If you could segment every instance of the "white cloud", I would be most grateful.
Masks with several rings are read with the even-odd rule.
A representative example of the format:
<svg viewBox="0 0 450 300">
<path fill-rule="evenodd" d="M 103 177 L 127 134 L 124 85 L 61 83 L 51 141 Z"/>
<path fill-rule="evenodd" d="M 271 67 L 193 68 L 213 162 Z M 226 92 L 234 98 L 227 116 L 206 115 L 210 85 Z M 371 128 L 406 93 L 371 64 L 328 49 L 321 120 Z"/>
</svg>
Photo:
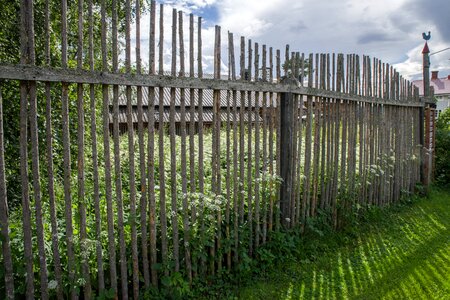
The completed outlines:
<svg viewBox="0 0 450 300">
<path fill-rule="evenodd" d="M 423 43 L 421 32 L 431 30 L 433 37 L 429 44 L 432 52 L 444 48 L 450 44 L 450 37 L 441 34 L 440 22 L 419 15 L 416 8 L 422 0 L 377 0 L 332 0 L 328 1 L 306 0 L 296 2 L 285 0 L 262 1 L 258 0 L 184 0 L 180 1 L 164 1 L 187 13 L 199 13 L 212 5 L 216 9 L 218 20 L 208 20 L 203 25 L 203 64 L 205 73 L 213 73 L 214 27 L 205 26 L 214 22 L 222 26 L 222 72 L 227 71 L 227 30 L 233 32 L 236 51 L 236 63 L 239 64 L 238 53 L 241 34 L 255 42 L 279 49 L 283 55 L 286 44 L 290 44 L 290 50 L 308 53 L 312 52 L 329 53 L 352 53 L 370 55 L 392 64 L 406 77 L 415 78 L 421 74 L 421 50 Z M 171 51 L 171 25 L 172 11 L 170 6 L 165 6 L 164 68 L 170 71 Z M 149 16 L 142 16 L 142 44 L 141 48 L 144 65 L 148 60 L 148 38 Z M 450 70 L 449 51 L 432 56 L 432 69 Z M 184 20 L 186 63 L 186 68 L 188 71 L 188 27 L 189 17 L 185 15 Z M 157 40 L 159 36 L 159 27 L 157 19 Z M 195 24 L 195 38 L 197 33 Z"/>
</svg>

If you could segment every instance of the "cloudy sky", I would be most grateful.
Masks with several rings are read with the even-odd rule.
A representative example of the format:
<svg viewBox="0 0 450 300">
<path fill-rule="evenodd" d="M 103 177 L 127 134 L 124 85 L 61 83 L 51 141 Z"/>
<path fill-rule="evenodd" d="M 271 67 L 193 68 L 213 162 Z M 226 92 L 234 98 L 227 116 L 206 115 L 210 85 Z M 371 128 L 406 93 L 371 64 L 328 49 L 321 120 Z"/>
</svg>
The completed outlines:
<svg viewBox="0 0 450 300">
<path fill-rule="evenodd" d="M 422 32 L 431 31 L 432 36 L 429 46 L 432 53 L 450 47 L 450 24 L 449 20 L 450 0 L 300 0 L 294 1 L 280 0 L 182 0 L 180 1 L 161 1 L 169 6 L 173 6 L 187 14 L 191 13 L 204 18 L 204 62 L 206 69 L 212 68 L 212 57 L 214 24 L 222 26 L 222 38 L 224 42 L 227 31 L 234 32 L 235 44 L 238 44 L 238 38 L 242 35 L 255 41 L 284 51 L 285 45 L 289 44 L 292 50 L 307 53 L 352 53 L 369 55 L 380 59 L 384 62 L 393 64 L 401 74 L 408 78 L 416 79 L 421 77 L 422 58 L 421 53 L 423 46 Z M 431 55 L 431 69 L 440 71 L 440 77 L 450 75 L 450 50 Z M 165 12 L 166 22 L 165 44 L 170 44 L 171 8 L 166 6 Z M 147 33 L 148 18 L 144 16 L 142 22 L 142 31 Z M 166 48 L 166 56 L 170 57 L 170 49 Z"/>
</svg>

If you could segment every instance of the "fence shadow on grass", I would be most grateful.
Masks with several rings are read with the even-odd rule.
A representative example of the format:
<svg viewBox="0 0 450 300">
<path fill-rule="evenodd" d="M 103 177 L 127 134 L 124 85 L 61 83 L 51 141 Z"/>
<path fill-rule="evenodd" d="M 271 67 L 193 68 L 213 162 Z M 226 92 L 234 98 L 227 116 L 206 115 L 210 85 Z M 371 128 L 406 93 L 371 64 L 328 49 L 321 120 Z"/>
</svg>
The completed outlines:
<svg viewBox="0 0 450 300">
<path fill-rule="evenodd" d="M 370 228 L 368 232 L 354 238 L 347 247 L 342 247 L 335 253 L 325 253 L 323 257 L 318 256 L 315 262 L 304 260 L 283 270 L 283 274 L 277 274 L 277 278 L 260 284 L 249 293 L 245 291 L 239 296 L 243 298 L 258 299 L 343 299 L 444 299 L 448 292 L 445 288 L 450 269 L 449 258 L 449 240 L 450 232 L 446 223 L 446 213 L 431 213 L 416 206 L 415 214 L 406 216 L 394 216 L 397 220 L 391 220 L 394 224 L 386 226 L 386 221 Z"/>
</svg>

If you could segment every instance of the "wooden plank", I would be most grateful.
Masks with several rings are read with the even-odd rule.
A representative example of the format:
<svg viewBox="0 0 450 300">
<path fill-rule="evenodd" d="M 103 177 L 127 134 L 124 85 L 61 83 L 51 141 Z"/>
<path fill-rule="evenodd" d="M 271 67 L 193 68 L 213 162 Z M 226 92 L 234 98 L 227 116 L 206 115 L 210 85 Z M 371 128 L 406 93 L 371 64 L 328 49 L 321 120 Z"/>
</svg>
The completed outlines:
<svg viewBox="0 0 450 300">
<path fill-rule="evenodd" d="M 9 226 L 7 192 L 5 170 L 4 145 L 3 111 L 3 103 L 1 87 L 1 81 L 0 83 L 0 223 L 1 231 L 0 231 L 2 243 L 2 252 L 4 271 L 5 295 L 6 299 L 14 300 L 14 274 L 10 243 L 9 230 L 10 232 Z"/>
<path fill-rule="evenodd" d="M 262 105 L 262 113 L 263 141 L 263 150 L 262 157 L 263 165 L 262 172 L 263 176 L 262 185 L 262 195 L 261 202 L 262 210 L 261 208 L 262 220 L 262 244 L 265 244 L 267 237 L 267 205 L 268 201 L 266 192 L 268 188 L 266 179 L 268 172 L 268 162 L 267 155 L 268 157 L 267 148 L 268 148 L 267 141 L 268 132 L 267 113 L 268 102 L 267 101 L 268 96 L 267 92 L 263 92 L 262 96 L 263 98 L 261 105 Z M 267 82 L 267 52 L 266 45 L 262 45 L 262 80 Z"/>
<path fill-rule="evenodd" d="M 423 103 L 418 102 L 410 103 L 404 103 L 387 99 L 377 98 L 367 98 L 357 95 L 351 95 L 341 92 L 326 91 L 311 87 L 305 87 L 299 86 L 289 90 L 284 86 L 277 83 L 237 81 L 236 82 L 213 79 L 201 78 L 175 78 L 171 76 L 151 75 L 143 75 L 133 74 L 129 76 L 120 73 L 100 72 L 92 72 L 69 69 L 47 68 L 20 65 L 16 66 L 0 65 L 0 79 L 27 80 L 33 80 L 47 82 L 58 82 L 96 84 L 142 86 L 151 87 L 157 87 L 164 86 L 178 88 L 213 89 L 225 90 L 252 91 L 280 93 L 290 91 L 297 94 L 328 98 L 337 98 L 350 101 L 362 101 L 368 103 L 380 103 L 385 105 L 415 107 L 422 107 Z"/>
<path fill-rule="evenodd" d="M 169 116 L 170 152 L 171 188 L 171 212 L 170 210 L 171 219 L 173 250 L 173 254 L 174 268 L 175 272 L 179 272 L 180 268 L 179 255 L 179 243 L 178 222 L 177 187 L 177 155 L 175 135 L 175 88 L 170 88 L 170 112 Z M 176 38 L 177 34 L 177 10 L 173 8 L 172 13 L 172 49 L 171 70 L 171 74 L 174 78 L 176 76 L 177 50 L 177 43 Z M 161 113 L 159 123 L 161 124 L 162 115 Z"/>
<path fill-rule="evenodd" d="M 291 93 L 281 93 L 280 120 L 280 173 L 282 180 L 280 191 L 280 207 L 281 223 L 284 229 L 288 229 L 292 227 L 291 220 L 293 207 L 291 207 L 292 181 L 293 172 L 292 163 L 294 152 L 293 140 L 294 122 L 294 95 Z M 287 84 L 291 84 L 295 83 L 295 79 L 291 78 L 286 78 L 284 82 Z"/>
<path fill-rule="evenodd" d="M 274 97 L 273 93 L 269 93 L 269 128 L 269 173 L 273 179 L 274 171 L 274 161 L 275 157 L 274 152 L 274 142 L 277 143 L 274 139 L 275 114 Z M 268 223 L 268 229 L 269 233 L 273 231 L 273 225 L 274 203 L 275 200 L 273 195 L 277 195 L 271 191 L 276 187 L 272 179 L 269 188 L 270 193 L 269 200 Z M 271 46 L 269 49 L 269 69 L 270 71 L 269 82 L 273 82 L 273 73 L 274 69 L 273 60 L 273 49 Z"/>
<path fill-rule="evenodd" d="M 89 87 L 90 111 L 90 122 L 91 144 L 93 170 L 92 174 L 93 186 L 93 196 L 95 220 L 95 237 L 97 241 L 101 241 L 102 225 L 100 209 L 100 197 L 99 174 L 98 165 L 99 167 L 98 155 L 97 124 L 95 87 L 92 83 Z M 89 0 L 88 5 L 88 11 L 89 35 L 88 39 L 89 45 L 88 53 L 89 59 L 89 67 L 90 71 L 94 71 L 94 31 L 93 0 Z M 98 284 L 98 292 L 104 292 L 105 286 L 103 262 L 102 243 L 96 242 L 96 253 Z M 47 105 L 47 146 L 47 150 L 48 154 L 47 159 L 49 162 L 52 157 L 51 117 L 51 112 L 50 85 L 48 82 L 48 95 L 46 89 Z M 56 275 L 58 286 L 57 291 L 58 299 L 63 299 L 62 288 L 62 278 Z M 48 169 L 48 173 L 53 172 L 53 161 L 50 168 L 50 163 Z M 59 250 L 57 260 L 60 269 Z M 53 248 L 53 253 L 55 253 L 58 243 Z M 50 64 L 50 53 L 48 53 L 48 64 Z M 57 214 L 54 210 L 54 202 L 51 212 Z M 53 186 L 51 193 L 54 196 Z M 55 216 L 55 229 L 56 227 L 56 215 Z M 53 185 L 53 174 L 51 184 Z M 55 264 L 55 274 L 57 268 Z M 50 186 L 50 178 L 49 180 L 49 188 Z M 53 228 L 53 219 L 52 226 Z"/>
<path fill-rule="evenodd" d="M 297 130 L 299 121 L 298 116 L 298 96 L 293 94 L 292 101 L 292 121 L 292 142 L 291 140 L 292 153 L 291 160 L 289 164 L 292 169 L 292 173 L 289 180 L 291 181 L 290 184 L 291 191 L 290 196 L 290 226 L 294 227 L 296 223 L 296 208 L 295 210 L 296 197 L 297 195 L 295 186 L 297 174 L 297 165 L 295 161 L 298 152 L 297 145 Z M 299 66 L 297 66 L 298 58 L 298 53 L 292 52 L 291 57 L 292 67 L 293 71 L 292 75 L 295 80 L 299 78 L 298 71 Z M 295 86 L 297 83 L 295 81 Z"/>
<path fill-rule="evenodd" d="M 153 286 L 157 288 L 158 282 L 158 275 L 156 266 L 157 262 L 157 239 L 156 216 L 156 206 L 155 183 L 155 166 L 154 162 L 155 158 L 155 89 L 149 86 L 148 95 L 148 115 L 148 143 L 147 147 L 148 157 L 147 163 L 148 173 L 148 190 L 149 212 L 150 250 L 150 265 L 151 281 Z M 156 2 L 151 0 L 150 13 L 149 52 L 149 74 L 155 74 L 156 72 L 155 56 L 156 44 L 155 40 L 156 22 Z M 147 249 L 146 237 L 143 236 L 144 232 L 142 230 L 142 247 Z M 141 217 L 141 221 L 144 221 L 145 219 Z"/>
<path fill-rule="evenodd" d="M 191 262 L 190 239 L 189 209 L 188 202 L 187 175 L 187 165 L 186 158 L 187 160 L 186 129 L 186 114 L 185 91 L 183 88 L 180 92 L 180 98 L 181 122 L 180 126 L 181 132 L 181 167 L 182 189 L 183 222 L 183 230 L 184 248 L 186 271 L 189 283 L 192 283 L 192 266 Z M 183 18 L 183 12 L 179 10 L 179 15 L 178 19 L 179 23 L 179 37 L 180 59 L 180 70 L 179 77 L 183 77 L 185 73 L 184 50 Z"/>
<path fill-rule="evenodd" d="M 247 153 L 247 199 L 248 203 L 247 206 L 248 212 L 247 219 L 249 231 L 248 250 L 251 257 L 253 254 L 253 208 L 252 197 L 253 199 L 252 190 L 252 128 L 252 110 L 248 108 L 247 112 L 249 121 L 247 125 L 248 126 Z M 249 76 L 248 80 L 251 81 L 252 67 L 252 44 L 251 40 L 248 40 L 248 72 Z M 247 101 L 249 108 L 252 107 L 251 98 L 251 92 L 247 92 L 246 95 Z"/>
<path fill-rule="evenodd" d="M 135 163 L 134 128 L 132 116 L 133 112 L 132 93 L 131 86 L 126 86 L 127 112 L 128 142 L 129 170 L 129 201 L 130 205 L 129 214 L 131 220 L 136 220 L 136 176 Z M 131 222 L 131 251 L 132 279 L 133 296 L 136 300 L 139 296 L 139 266 L 137 234 L 136 221 Z M 126 0 L 125 5 L 125 40 L 126 44 L 125 55 L 125 70 L 127 74 L 131 74 L 131 14 L 131 5 L 130 0 Z M 139 52 L 138 48 L 136 43 L 136 51 Z"/>
<path fill-rule="evenodd" d="M 190 193 L 192 194 L 196 192 L 196 186 L 195 163 L 195 124 L 196 126 L 195 115 L 196 110 L 195 101 L 195 90 L 190 88 L 189 93 L 190 98 L 189 101 L 190 107 L 189 134 L 189 167 L 190 189 Z M 190 13 L 189 20 L 189 75 L 191 79 L 195 76 L 194 65 L 194 15 Z M 194 202 L 191 205 L 191 222 L 195 224 L 196 218 L 197 208 Z M 192 271 L 195 273 L 195 270 Z"/>
<path fill-rule="evenodd" d="M 326 173 L 325 175 L 326 157 L 326 148 L 327 144 L 326 140 L 327 128 L 327 106 L 326 99 L 320 99 L 321 106 L 320 107 L 320 122 L 321 126 L 320 139 L 320 144 L 321 148 L 320 153 L 320 195 L 319 200 L 320 208 L 323 209 L 326 207 L 325 185 Z M 320 75 L 320 88 L 326 89 L 326 54 L 321 54 L 320 64 L 320 68 L 321 72 Z"/>
<path fill-rule="evenodd" d="M 68 84 L 64 83 L 62 85 L 62 124 L 63 152 L 64 186 L 65 209 L 66 229 L 66 244 L 68 259 L 68 265 L 69 281 L 72 282 L 75 280 L 75 263 L 73 239 L 72 210 L 71 184 L 70 183 L 71 172 L 70 149 L 69 115 Z M 62 32 L 62 67 L 67 68 L 67 0 L 62 0 L 61 12 L 62 24 L 61 28 Z M 74 288 L 70 288 L 70 299 L 76 299 L 76 292 Z"/>
<path fill-rule="evenodd" d="M 150 286 L 150 277 L 148 255 L 147 210 L 148 200 L 147 191 L 146 156 L 145 150 L 143 112 L 142 87 L 137 87 L 137 99 L 138 121 L 138 136 L 139 158 L 140 189 L 139 210 L 140 227 L 142 260 L 142 271 L 144 279 L 144 286 L 147 290 Z M 140 1 L 135 1 L 135 11 L 136 33 L 135 37 L 136 49 L 136 74 L 142 74 L 141 59 L 141 51 L 140 47 L 141 43 L 140 24 L 141 10 L 140 5 Z M 136 278 L 133 278 L 133 285 L 136 281 Z M 134 297 L 136 293 L 134 288 Z M 133 272 L 133 277 L 136 275 Z"/>
<path fill-rule="evenodd" d="M 240 195 L 239 191 L 238 170 L 238 129 L 237 124 L 238 120 L 237 101 L 237 91 L 232 91 L 233 121 L 233 166 L 233 223 L 234 227 L 233 228 L 235 244 L 233 246 L 237 249 L 236 243 L 238 239 L 239 233 L 239 199 Z M 236 81 L 236 72 L 233 34 L 230 31 L 228 34 L 228 39 L 229 59 L 231 80 Z M 231 270 L 231 261 L 232 255 L 231 248 L 231 235 L 228 236 L 229 251 L 227 255 L 227 266 L 228 270 Z M 230 116 L 228 116 L 228 120 L 230 120 Z M 229 218 L 229 224 L 231 221 Z"/>
<path fill-rule="evenodd" d="M 120 257 L 119 262 L 120 268 L 121 290 L 122 298 L 127 299 L 128 297 L 128 285 L 127 262 L 126 246 L 125 242 L 124 219 L 123 192 L 122 191 L 122 174 L 120 150 L 120 143 L 119 139 L 120 137 L 118 117 L 119 117 L 119 85 L 113 85 L 113 128 L 114 156 L 115 186 L 115 192 L 117 208 L 117 221 L 119 237 L 119 253 Z M 119 51 L 118 36 L 118 5 L 117 0 L 112 0 L 112 64 L 113 72 L 118 72 L 119 65 L 118 56 Z"/>
<path fill-rule="evenodd" d="M 85 170 L 84 153 L 85 143 L 84 139 L 85 129 L 85 123 L 84 119 L 85 115 L 84 108 L 84 102 L 83 95 L 84 91 L 83 84 L 77 84 L 77 138 L 78 156 L 77 160 L 78 174 L 78 197 L 80 244 L 82 253 L 89 253 L 86 242 L 87 236 L 87 232 L 85 198 Z M 77 69 L 83 69 L 83 32 L 84 28 L 83 24 L 84 20 L 83 10 L 84 2 L 83 0 L 78 0 L 78 34 L 77 57 Z M 84 282 L 83 289 L 83 294 L 86 299 L 92 298 L 92 291 L 90 277 L 90 273 L 88 261 L 89 257 L 82 257 L 81 262 L 81 271 Z"/>
<path fill-rule="evenodd" d="M 260 93 L 256 91 L 255 96 L 255 153 L 255 191 L 255 233 L 254 237 L 255 243 L 255 249 L 259 248 L 261 231 L 260 222 L 260 176 L 259 172 L 260 166 L 260 124 L 259 120 L 260 112 Z M 255 54 L 254 59 L 255 73 L 255 81 L 258 81 L 260 76 L 259 71 L 259 62 L 260 58 L 259 51 L 259 47 L 258 43 L 255 43 Z"/>
<path fill-rule="evenodd" d="M 102 99 L 103 103 L 102 108 L 103 130 L 103 146 L 104 154 L 105 190 L 107 209 L 108 246 L 110 282 L 111 288 L 114 292 L 116 298 L 118 294 L 117 279 L 115 239 L 114 226 L 114 218 L 112 198 L 112 182 L 111 165 L 109 119 L 110 111 L 109 90 L 108 85 L 104 84 L 102 87 Z M 105 71 L 108 69 L 108 62 L 107 41 L 106 43 L 107 35 L 106 12 L 106 1 L 102 0 L 101 5 L 101 10 L 102 30 L 101 37 L 102 59 L 102 70 Z"/>
<path fill-rule="evenodd" d="M 211 184 L 213 193 L 214 193 L 216 198 L 221 196 L 221 177 L 220 146 L 220 136 L 221 118 L 220 114 L 221 108 L 221 104 L 220 91 L 214 89 L 213 96 L 213 136 L 212 153 L 213 157 L 212 162 L 213 167 L 212 170 L 213 179 Z M 214 67 L 214 79 L 220 79 L 221 63 L 221 30 L 220 26 L 215 26 Z M 217 270 L 220 274 L 222 266 L 222 257 L 216 255 L 216 250 L 214 244 L 210 248 L 211 261 L 210 272 L 213 276 L 215 273 L 215 262 L 217 259 Z M 221 231 L 222 217 L 221 210 L 218 210 L 217 215 L 217 234 L 216 232 L 217 240 L 217 253 L 221 253 L 222 241 L 222 229 Z"/>
<path fill-rule="evenodd" d="M 167 266 L 168 262 L 168 252 L 167 229 L 166 200 L 165 189 L 165 181 L 164 136 L 164 126 L 161 121 L 164 115 L 164 90 L 161 86 L 159 89 L 159 113 L 158 126 L 159 134 L 158 139 L 159 161 L 159 176 L 160 196 L 159 200 L 160 208 L 160 219 L 161 225 L 160 229 L 161 239 L 161 250 L 162 264 L 164 267 L 164 275 L 168 276 L 169 274 Z M 163 4 L 160 4 L 159 37 L 159 68 L 158 72 L 162 75 L 164 72 L 164 50 L 163 46 L 164 36 L 164 8 Z"/>
<path fill-rule="evenodd" d="M 199 88 L 198 93 L 199 100 L 198 107 L 198 124 L 199 128 L 198 135 L 198 158 L 199 164 L 198 168 L 199 176 L 199 191 L 202 195 L 204 192 L 204 176 L 203 159 L 204 155 L 203 144 L 203 90 Z M 202 28 L 201 30 L 202 19 L 200 16 L 198 19 L 198 28 L 197 45 L 198 49 L 197 54 L 198 69 L 197 73 L 199 78 L 203 78 L 202 57 L 202 34 L 201 36 Z M 202 197 L 200 206 L 201 234 L 201 239 L 204 240 L 205 231 L 204 220 L 204 206 L 203 202 L 204 200 Z M 206 265 L 206 256 L 204 255 L 201 259 L 201 269 L 203 274 L 205 273 Z"/>
<path fill-rule="evenodd" d="M 245 191 L 244 187 L 245 183 L 245 125 L 244 121 L 245 101 L 245 92 L 241 91 L 239 99 L 240 99 L 239 124 L 239 213 L 239 221 L 238 225 L 242 225 L 244 221 L 244 213 Z M 245 80 L 245 38 L 241 36 L 240 41 L 240 76 L 241 80 Z M 236 234 L 234 246 L 234 261 L 236 267 L 239 261 L 239 229 L 235 224 Z"/>
<path fill-rule="evenodd" d="M 280 114 L 281 98 L 280 94 L 277 94 L 276 103 L 276 110 L 274 118 L 274 122 L 277 129 L 276 136 L 276 175 L 281 177 L 280 164 L 280 154 L 281 156 L 280 141 L 281 136 L 280 132 L 281 128 L 280 123 Z M 275 193 L 276 197 L 275 222 L 275 231 L 279 231 L 280 227 L 280 198 L 279 193 Z M 279 48 L 276 51 L 276 82 L 279 83 L 281 82 L 281 54 Z"/>
<path fill-rule="evenodd" d="M 311 154 L 312 132 L 312 126 L 313 100 L 311 96 L 307 96 L 307 112 L 306 121 L 305 144 L 305 158 L 304 175 L 305 181 L 303 187 L 303 200 L 302 211 L 301 230 L 304 231 L 307 219 L 310 215 L 311 200 L 310 196 L 311 172 Z M 309 57 L 308 80 L 308 87 L 312 87 L 313 83 L 313 65 L 314 61 L 313 54 L 310 54 Z"/>
</svg>

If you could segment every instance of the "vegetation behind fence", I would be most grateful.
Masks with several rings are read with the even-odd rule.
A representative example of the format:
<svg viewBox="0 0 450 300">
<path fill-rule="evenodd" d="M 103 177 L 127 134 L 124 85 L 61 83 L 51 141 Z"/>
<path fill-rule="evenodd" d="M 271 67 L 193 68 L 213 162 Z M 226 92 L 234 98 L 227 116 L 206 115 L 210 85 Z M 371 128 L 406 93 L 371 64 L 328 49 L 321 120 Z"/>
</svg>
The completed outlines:
<svg viewBox="0 0 450 300">
<path fill-rule="evenodd" d="M 170 75 L 165 74 L 164 7 L 152 2 L 149 8 L 150 28 L 147 45 L 141 45 L 141 2 L 127 1 L 120 8 L 117 1 L 78 1 L 78 5 L 45 1 L 37 4 L 45 17 L 34 18 L 32 1 L 22 0 L 20 10 L 21 64 L 0 64 L 1 90 L 8 94 L 0 103 L 0 214 L 4 286 L 0 290 L 9 299 L 22 295 L 32 298 L 76 298 L 81 294 L 87 299 L 99 295 L 137 298 L 144 291 L 180 278 L 190 282 L 196 277 L 223 273 L 233 269 L 270 239 L 272 232 L 297 227 L 304 231 L 309 220 L 320 214 L 327 215 L 332 226 L 341 227 L 344 214 L 362 211 L 369 205 L 386 205 L 398 201 L 404 193 L 412 192 L 420 177 L 421 149 L 421 104 L 416 88 L 389 65 L 367 56 L 335 54 L 302 54 L 286 49 L 285 54 L 241 37 L 237 44 L 232 32 L 223 37 L 221 27 L 215 26 L 213 79 L 204 74 L 203 62 L 208 53 L 202 53 L 202 20 L 172 10 Z M 141 47 L 149 47 L 149 59 L 140 57 Z M 10 126 L 10 119 L 20 117 L 19 127 Z M 20 104 L 7 100 L 14 99 L 12 91 L 20 95 Z M 19 144 L 17 155 L 5 150 Z M 131 38 L 135 38 L 135 58 L 131 50 Z M 60 5 L 61 15 L 49 15 Z M 131 37 L 131 26 L 134 21 L 136 37 Z M 2 114 L 4 108 L 18 115 Z M 35 27 L 42 35 L 35 35 Z"/>
</svg>

